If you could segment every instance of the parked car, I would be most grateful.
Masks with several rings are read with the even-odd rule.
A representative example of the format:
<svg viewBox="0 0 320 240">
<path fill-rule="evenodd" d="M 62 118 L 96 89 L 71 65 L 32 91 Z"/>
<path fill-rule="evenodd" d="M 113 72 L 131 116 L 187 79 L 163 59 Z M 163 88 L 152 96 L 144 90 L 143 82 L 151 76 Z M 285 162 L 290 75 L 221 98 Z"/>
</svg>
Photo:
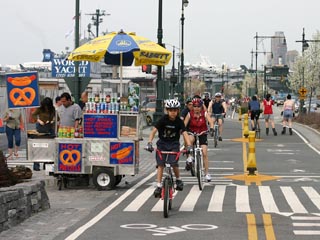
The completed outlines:
<svg viewBox="0 0 320 240">
<path fill-rule="evenodd" d="M 303 107 L 303 112 L 305 112 L 309 111 L 309 103 L 310 105 L 310 112 L 314 112 L 316 111 L 318 106 L 317 105 L 316 100 L 311 100 L 311 102 L 308 101 L 310 100 L 305 100 Z"/>
</svg>

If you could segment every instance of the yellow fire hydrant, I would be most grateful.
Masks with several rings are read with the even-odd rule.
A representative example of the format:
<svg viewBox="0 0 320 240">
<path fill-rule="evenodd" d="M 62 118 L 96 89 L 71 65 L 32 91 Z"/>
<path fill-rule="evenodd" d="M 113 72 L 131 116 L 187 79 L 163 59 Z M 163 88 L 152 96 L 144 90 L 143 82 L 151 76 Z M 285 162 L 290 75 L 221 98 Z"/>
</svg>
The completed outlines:
<svg viewBox="0 0 320 240">
<path fill-rule="evenodd" d="M 243 136 L 246 138 L 248 138 L 249 134 L 248 118 L 248 114 L 244 114 L 244 118 L 243 129 Z"/>
<path fill-rule="evenodd" d="M 248 154 L 247 171 L 249 172 L 248 175 L 255 175 L 255 171 L 257 170 L 256 158 L 255 149 L 255 131 L 249 131 L 249 136 L 248 141 L 249 139 L 248 150 Z"/>
</svg>

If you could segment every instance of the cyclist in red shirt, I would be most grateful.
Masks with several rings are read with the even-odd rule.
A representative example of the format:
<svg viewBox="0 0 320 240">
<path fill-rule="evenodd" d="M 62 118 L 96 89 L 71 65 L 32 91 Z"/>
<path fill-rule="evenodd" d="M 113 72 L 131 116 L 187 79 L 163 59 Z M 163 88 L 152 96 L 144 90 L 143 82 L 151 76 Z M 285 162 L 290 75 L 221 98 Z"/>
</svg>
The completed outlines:
<svg viewBox="0 0 320 240">
<path fill-rule="evenodd" d="M 207 122 L 209 122 L 210 126 L 210 132 L 213 132 L 213 124 L 214 126 L 212 119 L 208 113 L 203 109 L 203 103 L 202 99 L 196 98 L 195 97 L 192 101 L 193 105 L 193 109 L 189 112 L 184 121 L 185 124 L 191 132 L 196 133 L 201 133 L 208 130 Z M 208 152 L 208 147 L 207 133 L 204 134 L 200 136 L 199 137 L 199 142 L 201 147 L 203 151 L 203 160 L 205 172 L 205 177 L 208 182 L 211 181 L 211 177 L 208 170 L 209 170 L 208 155 L 207 150 Z M 191 144 L 193 144 L 195 140 L 194 136 L 190 135 L 189 134 Z M 189 157 L 187 161 L 193 161 L 192 157 Z"/>
<path fill-rule="evenodd" d="M 269 133 L 269 120 L 271 123 L 272 129 L 275 137 L 276 135 L 277 137 L 277 133 L 275 129 L 274 119 L 273 112 L 273 106 L 274 102 L 271 98 L 271 95 L 269 94 L 267 94 L 265 99 L 263 101 L 263 110 L 265 122 L 266 130 L 266 135 L 270 134 Z"/>
</svg>

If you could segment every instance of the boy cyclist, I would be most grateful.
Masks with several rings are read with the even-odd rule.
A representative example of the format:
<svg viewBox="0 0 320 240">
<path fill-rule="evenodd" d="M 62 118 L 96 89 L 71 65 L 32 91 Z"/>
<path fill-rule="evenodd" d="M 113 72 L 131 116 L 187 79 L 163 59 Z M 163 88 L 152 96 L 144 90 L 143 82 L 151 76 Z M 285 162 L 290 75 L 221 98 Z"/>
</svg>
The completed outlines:
<svg viewBox="0 0 320 240">
<path fill-rule="evenodd" d="M 187 153 L 192 149 L 190 141 L 188 137 L 184 123 L 180 118 L 179 115 L 180 102 L 175 99 L 170 99 L 165 102 L 165 107 L 168 114 L 166 114 L 157 122 L 155 126 L 151 132 L 149 137 L 149 141 L 147 146 L 147 150 L 151 152 L 153 151 L 152 142 L 157 131 L 159 139 L 156 144 L 158 150 L 163 151 L 167 151 L 180 152 L 180 134 L 182 134 L 187 148 Z M 164 162 L 158 152 L 156 152 L 157 172 L 157 187 L 154 192 L 154 196 L 157 198 L 161 196 L 162 179 L 164 166 Z M 176 177 L 176 188 L 179 192 L 183 190 L 183 183 L 180 178 L 180 174 L 178 165 L 178 161 L 176 161 L 176 155 L 170 154 L 168 156 L 168 160 L 172 165 L 174 173 Z"/>
</svg>

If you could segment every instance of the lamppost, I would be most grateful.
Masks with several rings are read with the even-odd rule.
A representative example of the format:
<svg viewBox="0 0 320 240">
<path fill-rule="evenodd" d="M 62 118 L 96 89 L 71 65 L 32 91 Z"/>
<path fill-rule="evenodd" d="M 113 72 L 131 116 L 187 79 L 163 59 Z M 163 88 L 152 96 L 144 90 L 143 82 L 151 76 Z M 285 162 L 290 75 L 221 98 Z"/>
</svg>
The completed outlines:
<svg viewBox="0 0 320 240">
<path fill-rule="evenodd" d="M 304 55 L 304 51 L 307 50 L 309 46 L 308 42 L 320 42 L 320 40 L 306 40 L 305 37 L 305 30 L 303 27 L 302 40 L 298 40 L 295 42 L 301 42 L 302 44 L 302 58 Z M 305 85 L 304 70 L 304 65 L 303 63 L 302 70 L 302 80 L 301 89 L 299 90 L 303 90 Z M 301 95 L 300 97 L 300 101 L 299 112 L 302 113 L 304 103 L 304 99 Z M 309 112 L 310 110 L 310 105 L 312 104 L 309 104 Z"/>
<path fill-rule="evenodd" d="M 189 1 L 187 0 L 182 0 L 182 4 L 181 21 L 181 48 L 180 59 L 181 65 L 180 63 L 181 72 L 180 77 L 181 75 L 181 83 L 180 81 L 181 87 L 181 94 L 182 101 L 181 103 L 183 109 L 184 105 L 184 19 L 185 21 L 184 12 L 184 8 L 188 6 Z"/>
<path fill-rule="evenodd" d="M 162 102 L 164 97 L 163 89 L 163 85 L 161 84 L 162 78 L 162 70 L 161 66 L 157 66 L 157 72 L 156 87 L 157 91 L 156 106 L 156 111 L 153 116 L 153 119 L 154 123 L 158 121 L 163 114 Z M 162 0 L 159 0 L 158 13 L 158 28 L 157 32 L 158 44 L 162 46 L 163 31 L 162 26 Z"/>
<path fill-rule="evenodd" d="M 256 31 L 256 36 L 253 37 L 256 39 L 256 43 L 255 60 L 255 93 L 258 94 L 258 83 L 257 85 L 258 79 L 258 52 L 258 47 L 259 41 L 258 42 L 259 37 L 263 42 L 264 39 L 268 39 L 283 38 L 283 44 L 286 45 L 286 38 L 283 36 L 258 36 L 258 34 Z"/>
</svg>

